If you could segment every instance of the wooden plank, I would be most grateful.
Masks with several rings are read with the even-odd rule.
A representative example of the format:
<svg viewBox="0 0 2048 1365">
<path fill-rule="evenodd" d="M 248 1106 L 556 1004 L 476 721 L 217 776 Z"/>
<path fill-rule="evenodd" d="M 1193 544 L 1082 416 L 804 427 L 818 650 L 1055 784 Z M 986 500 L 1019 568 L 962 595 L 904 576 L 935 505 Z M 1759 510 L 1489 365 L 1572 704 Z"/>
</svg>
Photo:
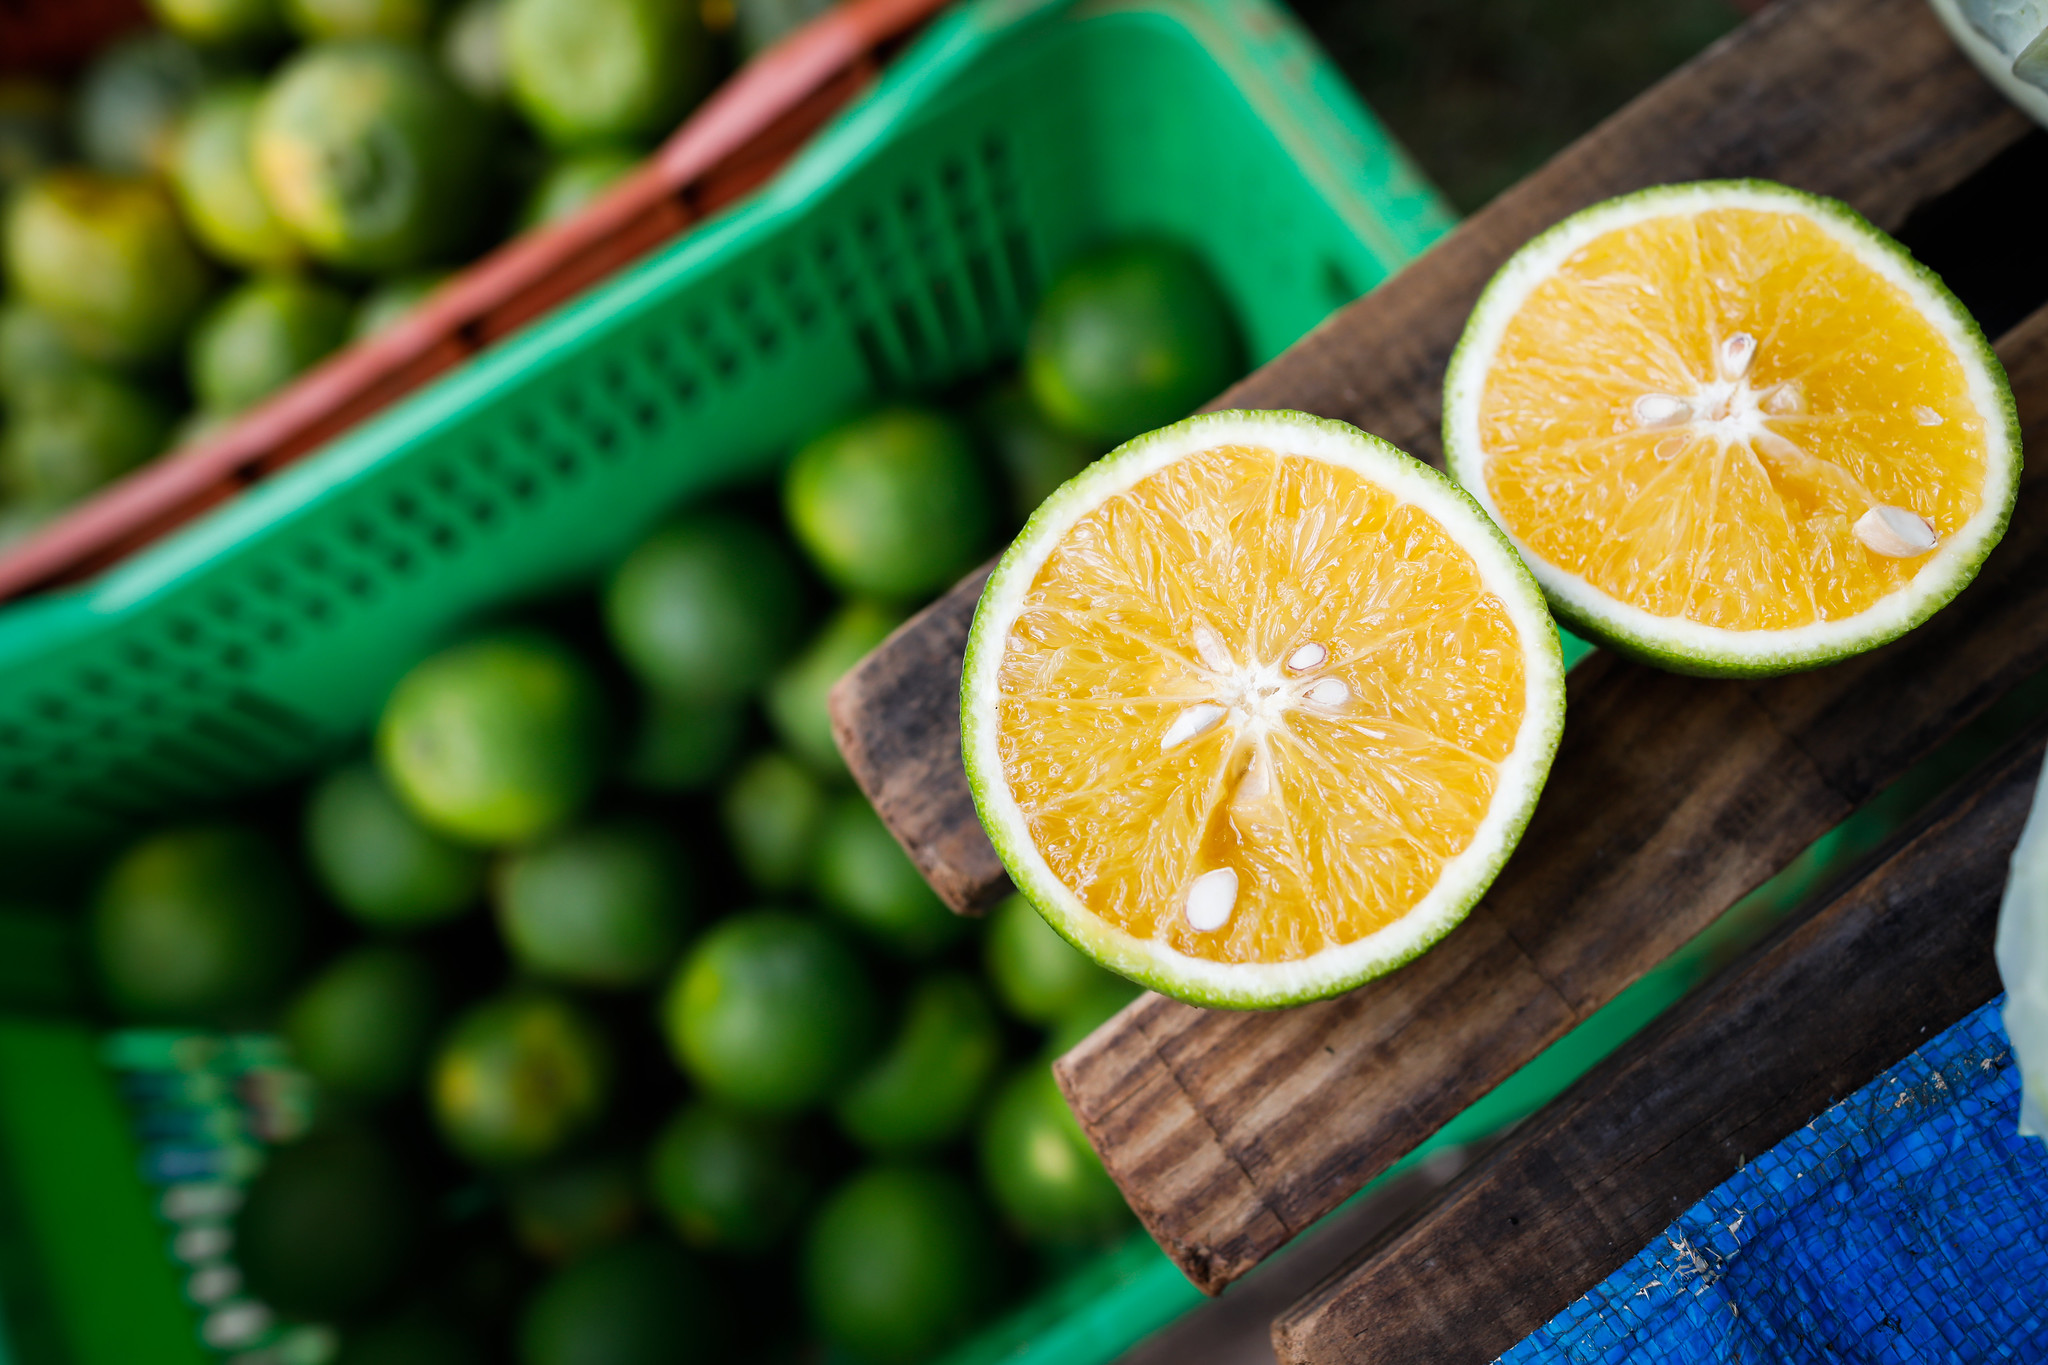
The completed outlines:
<svg viewBox="0 0 2048 1365">
<path fill-rule="evenodd" d="M 1754 1158 L 1992 996 L 2000 989 L 1992 949 L 1997 910 L 2011 855 L 2030 807 L 2044 746 L 2038 734 L 1957 787 L 1898 840 L 1874 868 L 1637 1039 L 1467 1173 L 1409 1226 L 1375 1244 L 1274 1322 L 1274 1351 L 1284 1365 L 1490 1362 L 1623 1264 L 1681 1213 Z"/>
<path fill-rule="evenodd" d="M 1347 420 L 1431 461 L 1439 460 L 1439 399 L 1444 364 L 1478 292 L 1506 256 L 1540 230 L 1584 205 L 1645 185 L 1700 178 L 1761 175 L 1843 198 L 1889 229 L 1973 172 L 2029 128 L 1957 54 L 1922 0 L 1783 0 L 1657 86 L 1466 223 L 1418 261 L 1223 395 L 1211 406 L 1300 409 Z M 838 684 L 832 702 L 836 730 L 855 776 L 920 868 L 956 910 L 977 912 L 1007 889 L 1001 866 L 976 822 L 959 755 L 957 691 L 966 631 L 987 570 L 983 568 L 908 624 Z"/>
</svg>

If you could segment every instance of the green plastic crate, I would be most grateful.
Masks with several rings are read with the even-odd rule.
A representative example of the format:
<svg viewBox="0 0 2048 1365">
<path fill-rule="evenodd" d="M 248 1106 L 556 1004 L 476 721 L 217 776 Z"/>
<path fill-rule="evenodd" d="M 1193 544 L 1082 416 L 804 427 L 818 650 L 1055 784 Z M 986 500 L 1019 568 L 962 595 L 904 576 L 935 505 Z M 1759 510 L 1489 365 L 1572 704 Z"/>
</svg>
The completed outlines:
<svg viewBox="0 0 2048 1365">
<path fill-rule="evenodd" d="M 1016 351 L 1031 301 L 1050 272 L 1091 241 L 1138 231 L 1168 232 L 1198 248 L 1226 286 L 1262 362 L 1420 251 L 1450 223 L 1447 211 L 1291 18 L 1266 0 L 1145 0 L 1082 4 L 977 0 L 940 18 L 876 85 L 755 197 L 85 588 L 0 611 L 0 839 L 41 851 L 303 772 L 361 735 L 398 673 L 451 633 L 502 604 L 592 578 L 690 493 L 773 470 L 804 437 L 885 392 L 922 389 L 976 373 Z"/>
</svg>

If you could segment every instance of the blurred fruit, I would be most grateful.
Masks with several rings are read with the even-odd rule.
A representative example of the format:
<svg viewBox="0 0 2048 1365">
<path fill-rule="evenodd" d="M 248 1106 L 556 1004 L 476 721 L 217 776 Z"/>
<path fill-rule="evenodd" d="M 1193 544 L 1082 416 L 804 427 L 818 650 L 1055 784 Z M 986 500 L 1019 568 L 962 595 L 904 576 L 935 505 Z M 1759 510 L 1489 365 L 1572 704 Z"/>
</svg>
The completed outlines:
<svg viewBox="0 0 2048 1365">
<path fill-rule="evenodd" d="M 630 784 L 652 791 L 683 792 L 703 789 L 722 776 L 741 748 L 747 732 L 747 709 L 744 701 L 692 701 L 651 693 L 642 698 L 642 715 L 624 764 L 624 776 Z"/>
<path fill-rule="evenodd" d="M 1057 1086 L 1046 1057 L 1027 1063 L 1005 1083 L 982 1122 L 979 1151 L 985 1183 L 1007 1221 L 1028 1239 L 1058 1245 L 1078 1245 L 1110 1239 L 1127 1227 L 1132 1219 L 1121 1194 L 1092 1149 Z"/>
<path fill-rule="evenodd" d="M 423 1072 L 438 1012 L 436 983 L 428 966 L 417 954 L 400 947 L 376 945 L 354 949 L 331 963 L 300 991 L 285 1013 L 283 1031 L 296 1063 L 330 1094 L 343 1100 L 380 1101 L 410 1087 Z"/>
<path fill-rule="evenodd" d="M 383 331 L 408 314 L 450 278 L 451 271 L 429 270 L 391 276 L 379 282 L 360 302 L 350 329 L 350 341 L 359 341 Z"/>
<path fill-rule="evenodd" d="M 395 1157 L 374 1131 L 353 1125 L 319 1132 L 272 1151 L 250 1188 L 235 1223 L 235 1253 L 249 1291 L 280 1314 L 319 1321 L 349 1314 L 368 1306 L 403 1270 L 411 1250 L 415 1224 L 412 1197 Z"/>
<path fill-rule="evenodd" d="M 622 562 L 605 589 L 604 608 L 613 643 L 624 660 L 650 688 L 677 699 L 727 700 L 753 693 L 800 643 L 804 623 L 802 589 L 796 568 L 777 538 L 747 521 L 697 514 L 656 531 Z"/>
<path fill-rule="evenodd" d="M 339 907 L 364 924 L 378 929 L 403 931 L 447 921 L 475 904 L 483 888 L 487 864 L 483 852 L 451 841 L 420 824 L 390 790 L 372 763 L 359 761 L 335 770 L 312 791 L 306 813 L 306 845 L 310 862 L 323 887 Z"/>
<path fill-rule="evenodd" d="M 21 298 L 45 311 L 82 355 L 95 360 L 120 364 L 158 360 L 174 351 L 204 303 L 211 286 L 211 273 L 186 235 L 167 194 L 151 182 L 62 169 L 46 175 L 19 190 L 7 206 L 5 251 L 9 281 Z"/>
<path fill-rule="evenodd" d="M 929 1168 L 884 1166 L 856 1176 L 834 1193 L 817 1215 L 808 1235 L 802 1270 L 806 1297 L 814 1323 L 831 1342 L 876 1365 L 907 1365 L 931 1355 L 961 1333 L 994 1296 L 997 1252 L 991 1230 L 966 1185 L 949 1172 Z"/>
<path fill-rule="evenodd" d="M 220 47 L 247 47 L 265 44 L 283 32 L 283 22 L 278 0 L 149 0 L 149 7 L 164 26 L 192 42 Z"/>
<path fill-rule="evenodd" d="M 829 1100 L 868 1057 L 874 1039 L 877 1008 L 874 990 L 857 955 L 822 922 L 790 912 L 763 910 L 736 915 L 716 925 L 698 942 L 675 976 L 661 1007 L 670 1045 L 678 1061 L 706 1092 L 752 1112 L 789 1113 Z"/>
<path fill-rule="evenodd" d="M 98 170 L 116 175 L 161 175 L 168 171 L 178 123 L 209 81 L 221 73 L 220 64 L 177 35 L 160 31 L 147 31 L 113 43 L 99 55 L 85 73 L 76 92 L 74 108 L 76 142 L 87 161 Z"/>
<path fill-rule="evenodd" d="M 465 0 L 451 15 L 443 31 L 440 47 L 441 61 L 457 85 L 481 104 L 492 106 L 502 103 L 510 92 L 504 45 L 504 20 L 505 0 Z"/>
<path fill-rule="evenodd" d="M 533 1255 L 549 1262 L 565 1264 L 627 1237 L 638 1219 L 641 1199 L 638 1173 L 631 1162 L 616 1154 L 600 1154 L 569 1159 L 518 1175 L 507 1190 L 510 1220 L 519 1244 Z"/>
<path fill-rule="evenodd" d="M 0 300 L 0 397 L 17 398 L 27 385 L 50 376 L 70 373 L 89 366 L 68 339 L 62 327 L 51 316 L 35 306 L 16 299 Z"/>
<path fill-rule="evenodd" d="M 600 1251 L 557 1272 L 531 1297 L 517 1326 L 517 1357 L 521 1365 L 690 1365 L 724 1358 L 725 1335 L 711 1287 L 688 1254 L 668 1241 L 644 1238 Z"/>
<path fill-rule="evenodd" d="M 864 934 L 899 953 L 913 957 L 925 957 L 963 936 L 972 922 L 951 912 L 923 879 L 895 839 L 862 796 L 851 793 L 834 801 L 820 825 L 812 870 L 812 886 L 825 906 Z"/>
<path fill-rule="evenodd" d="M 1091 984 L 1073 1001 L 1047 1033 L 1046 1056 L 1057 1057 L 1069 1051 L 1138 996 L 1142 988 L 1122 978 L 1105 972 L 1106 979 Z"/>
<path fill-rule="evenodd" d="M 209 441 L 234 424 L 237 414 L 209 412 L 203 409 L 194 409 L 174 425 L 165 449 L 175 450 L 185 446 Z"/>
<path fill-rule="evenodd" d="M 643 159 L 642 153 L 628 147 L 594 146 L 570 152 L 555 161 L 529 195 L 518 219 L 519 229 L 523 231 L 570 216 L 636 169 Z"/>
<path fill-rule="evenodd" d="M 721 801 L 721 815 L 732 853 L 751 883 L 765 891 L 787 891 L 805 883 L 813 864 L 816 842 L 826 811 L 827 796 L 817 780 L 805 768 L 778 752 L 761 753 L 734 777 Z"/>
<path fill-rule="evenodd" d="M 1070 435 L 1052 424 L 1033 402 L 1020 378 L 1009 379 L 989 393 L 975 410 L 976 427 L 995 454 L 1008 485 L 1013 519 L 1021 523 L 1055 490 L 1107 450 L 1101 442 Z"/>
<path fill-rule="evenodd" d="M 294 274 L 252 278 L 236 287 L 202 319 L 187 342 L 190 385 L 205 408 L 216 413 L 236 413 L 270 395 L 344 343 L 353 312 L 352 303 L 340 290 Z"/>
<path fill-rule="evenodd" d="M 378 725 L 377 754 L 383 775 L 410 810 L 430 826 L 457 838 L 479 843 L 518 843 L 563 825 L 581 807 L 595 783 L 603 761 L 603 704 L 596 683 L 580 660 L 555 641 L 532 633 L 507 633 L 472 640 L 443 650 L 415 667 L 398 683 Z"/>
<path fill-rule="evenodd" d="M 895 1038 L 837 1102 L 836 1113 L 843 1131 L 863 1146 L 880 1155 L 901 1155 L 934 1148 L 959 1136 L 966 1128 L 1002 1057 L 1002 1036 L 997 1016 L 974 981 L 962 972 L 946 972 L 923 979 L 910 994 Z"/>
<path fill-rule="evenodd" d="M 69 151 L 68 109 L 63 93 L 54 85 L 38 79 L 0 78 L 0 200 L 14 189 L 64 161 Z"/>
<path fill-rule="evenodd" d="M 0 471 L 12 495 L 47 505 L 68 503 L 148 461 L 166 446 L 170 425 L 169 414 L 153 397 L 117 375 L 91 367 L 23 382 L 8 393 L 11 420 L 0 438 Z"/>
<path fill-rule="evenodd" d="M 683 0 L 506 0 L 502 37 L 511 93 L 519 109 L 551 143 L 570 146 L 617 140 L 651 139 L 668 133 L 703 86 L 709 74 L 709 47 L 695 5 Z"/>
<path fill-rule="evenodd" d="M 419 49 L 396 41 L 365 39 L 310 46 L 281 68 L 258 106 L 254 147 L 257 175 L 271 206 L 315 256 L 334 265 L 369 271 L 404 271 L 444 258 L 469 240 L 486 196 L 488 126 L 482 111 Z"/>
<path fill-rule="evenodd" d="M 169 166 L 171 184 L 187 223 L 202 245 L 226 262 L 249 268 L 272 268 L 294 264 L 302 254 L 298 241 L 269 204 L 257 180 L 253 158 L 253 131 L 262 89 L 255 81 L 234 81 L 207 91 L 197 100 L 178 131 Z"/>
<path fill-rule="evenodd" d="M 387 39 L 416 42 L 425 38 L 440 7 L 436 0 L 283 0 L 283 7 L 291 26 L 308 40 Z"/>
<path fill-rule="evenodd" d="M 690 905 L 691 873 L 675 841 L 647 823 L 617 822 L 569 829 L 507 854 L 495 873 L 495 904 L 502 937 L 517 962 L 535 975 L 583 986 L 617 989 L 651 984 L 671 966 L 681 948 Z"/>
<path fill-rule="evenodd" d="M 268 842 L 247 829 L 229 825 L 197 825 L 162 830 L 129 847 L 113 864 L 100 886 L 93 906 L 92 943 L 101 980 L 112 1004 L 126 1016 L 161 1022 L 228 1022 L 272 998 L 283 983 L 297 946 L 301 915 L 299 899 L 287 866 Z"/>
<path fill-rule="evenodd" d="M 788 749 L 824 777 L 837 779 L 845 777 L 846 765 L 833 739 L 827 703 L 832 685 L 902 622 L 902 613 L 892 608 L 857 601 L 843 606 L 803 651 L 771 680 L 763 702 L 773 729 Z"/>
<path fill-rule="evenodd" d="M 612 1060 L 605 1038 L 583 1012 L 566 998 L 536 989 L 521 989 L 474 1006 L 459 1019 L 442 1045 L 433 1066 L 431 1093 L 436 1119 L 449 1144 L 468 1159 L 485 1166 L 514 1166 L 535 1162 L 556 1154 L 595 1123 L 607 1104 Z"/>
<path fill-rule="evenodd" d="M 766 1251 L 790 1228 L 809 1194 L 810 1173 L 796 1158 L 791 1134 L 780 1122 L 700 1099 L 681 1108 L 662 1129 L 651 1152 L 649 1178 L 655 1203 L 684 1241 L 703 1249 L 748 1253 Z"/>
<path fill-rule="evenodd" d="M 994 524 L 992 498 L 969 441 L 954 419 L 924 408 L 896 404 L 849 421 L 812 440 L 798 453 L 785 478 L 785 507 L 794 534 L 826 577 L 848 594 L 906 601 L 950 586 L 987 547 Z"/>
<path fill-rule="evenodd" d="M 1021 895 L 1012 895 L 999 904 L 989 916 L 984 959 L 987 973 L 1005 1007 L 1020 1020 L 1043 1026 L 1054 1026 L 1104 992 L 1121 989 L 1127 1000 L 1138 989 L 1092 961 L 1057 933 Z"/>
<path fill-rule="evenodd" d="M 347 1330 L 332 1365 L 482 1365 L 483 1357 L 473 1338 L 434 1310 L 417 1310 Z"/>
<path fill-rule="evenodd" d="M 1078 436 L 1111 445 L 1183 417 L 1224 389 L 1243 370 L 1242 350 L 1228 303 L 1200 261 L 1185 249 L 1167 243 L 1139 241 L 1122 244 L 1084 256 L 1061 273 L 1038 306 L 1027 337 L 1024 372 L 1032 397 L 1051 421 Z"/>
</svg>

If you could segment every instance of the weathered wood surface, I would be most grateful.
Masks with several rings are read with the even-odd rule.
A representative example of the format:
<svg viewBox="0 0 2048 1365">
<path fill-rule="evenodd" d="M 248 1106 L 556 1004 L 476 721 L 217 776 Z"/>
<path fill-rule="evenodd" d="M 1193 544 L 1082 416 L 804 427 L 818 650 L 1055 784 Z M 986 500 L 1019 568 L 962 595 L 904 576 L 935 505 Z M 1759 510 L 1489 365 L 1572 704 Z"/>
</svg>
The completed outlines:
<svg viewBox="0 0 2048 1365">
<path fill-rule="evenodd" d="M 1349 421 L 1433 462 L 1439 461 L 1440 388 L 1445 363 L 1479 290 L 1501 262 L 1528 238 L 1579 207 L 1646 185 L 1701 178 L 1761 175 L 1843 198 L 1886 227 L 1897 227 L 1912 209 L 1955 185 L 2020 136 L 2028 126 L 1957 54 L 1922 0 L 1782 0 L 1622 111 L 1462 226 L 1415 263 L 1220 397 L 1213 406 L 1300 409 Z M 978 912 L 1008 888 L 1002 868 L 976 821 L 959 753 L 957 693 L 963 645 L 985 568 L 909 623 L 841 682 L 832 699 L 835 726 L 855 777 L 922 871 L 955 910 Z"/>
<path fill-rule="evenodd" d="M 1997 909 L 2011 854 L 2027 815 L 2044 751 L 2039 733 L 1958 786 L 1900 837 L 1873 868 L 1633 1042 L 1457 1181 L 1408 1227 L 1374 1244 L 1273 1323 L 1273 1345 L 1282 1365 L 1489 1362 L 1597 1284 L 1725 1178 L 1999 991 L 1992 951 Z"/>
</svg>

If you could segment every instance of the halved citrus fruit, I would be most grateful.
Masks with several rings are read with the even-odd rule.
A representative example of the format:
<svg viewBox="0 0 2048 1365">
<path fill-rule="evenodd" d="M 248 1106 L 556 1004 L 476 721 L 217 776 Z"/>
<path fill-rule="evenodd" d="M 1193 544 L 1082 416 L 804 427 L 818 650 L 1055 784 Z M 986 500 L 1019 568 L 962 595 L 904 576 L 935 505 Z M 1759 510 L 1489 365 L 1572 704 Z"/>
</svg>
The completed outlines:
<svg viewBox="0 0 2048 1365">
<path fill-rule="evenodd" d="M 1872 648 L 1918 625 L 1965 586 L 2002 533 L 2018 487 L 2021 448 L 2014 404 L 2002 370 L 1972 318 L 1933 274 L 1846 205 L 1763 181 L 1682 184 L 1643 191 L 1584 210 L 1530 242 L 1505 265 L 1483 294 L 1446 375 L 1445 444 L 1451 469 L 1516 543 L 1562 619 L 1599 641 L 1682 672 L 1762 675 L 1813 666 Z"/>
<path fill-rule="evenodd" d="M 1378 439 L 1340 423 L 1289 412 L 1227 412 L 1195 417 L 1127 443 L 1070 481 L 1036 512 L 988 581 L 969 637 L 962 696 L 964 758 L 981 817 L 1017 886 L 1057 930 L 1102 964 L 1158 990 L 1204 1006 L 1268 1007 L 1334 994 L 1410 960 L 1454 926 L 1487 887 L 1524 827 L 1555 752 L 1564 707 L 1559 642 L 1535 584 L 1500 533 L 1450 480 Z"/>
</svg>

